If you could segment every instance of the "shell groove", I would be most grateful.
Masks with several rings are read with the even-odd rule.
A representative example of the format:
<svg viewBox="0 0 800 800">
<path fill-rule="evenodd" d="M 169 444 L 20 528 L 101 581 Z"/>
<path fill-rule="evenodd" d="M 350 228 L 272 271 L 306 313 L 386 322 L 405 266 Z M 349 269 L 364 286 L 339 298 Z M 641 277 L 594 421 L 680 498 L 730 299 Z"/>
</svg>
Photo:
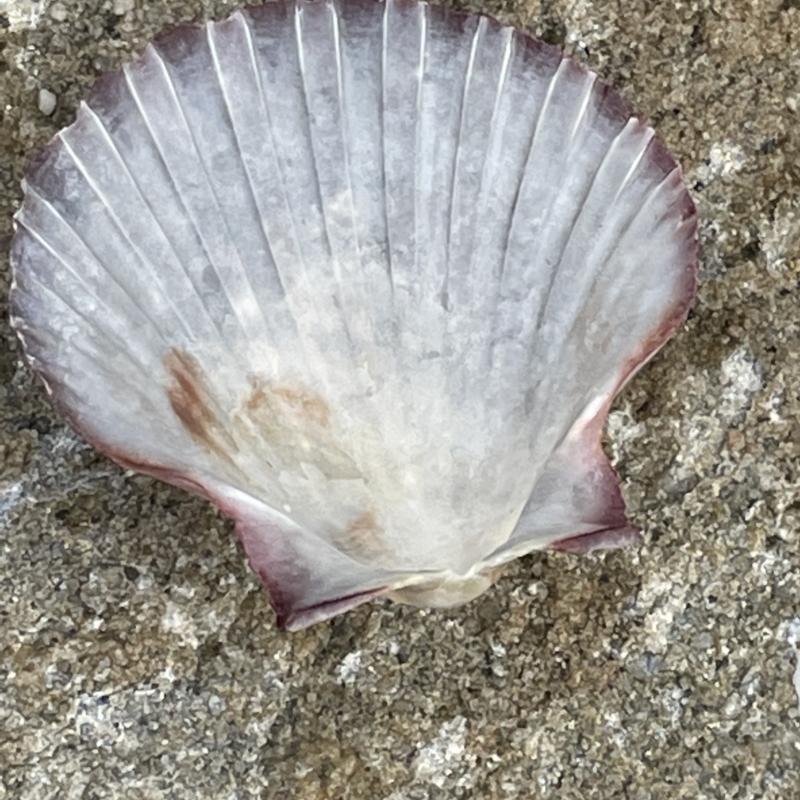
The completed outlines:
<svg viewBox="0 0 800 800">
<path fill-rule="evenodd" d="M 642 120 L 609 87 L 544 43 L 486 18 L 404 0 L 285 1 L 245 9 L 218 23 L 179 28 L 150 45 L 139 60 L 100 80 L 76 116 L 35 161 L 26 179 L 12 249 L 12 322 L 59 409 L 84 436 L 117 461 L 202 494 L 233 516 L 251 564 L 267 585 L 281 625 L 299 628 L 382 593 L 410 602 L 444 605 L 468 599 L 489 586 L 501 564 L 537 548 L 583 549 L 636 541 L 612 470 L 599 444 L 610 401 L 625 382 L 669 338 L 686 315 L 695 287 L 696 217 L 678 166 Z"/>
</svg>

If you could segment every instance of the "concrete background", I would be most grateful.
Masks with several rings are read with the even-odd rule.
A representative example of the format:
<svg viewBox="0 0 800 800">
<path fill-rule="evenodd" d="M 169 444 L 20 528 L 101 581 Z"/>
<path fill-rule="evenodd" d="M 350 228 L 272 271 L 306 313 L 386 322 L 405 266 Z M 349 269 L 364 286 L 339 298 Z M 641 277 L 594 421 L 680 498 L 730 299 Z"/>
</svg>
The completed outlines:
<svg viewBox="0 0 800 800">
<path fill-rule="evenodd" d="M 0 0 L 0 779 L 1 799 L 150 798 L 353 798 L 403 800 L 422 798 L 695 799 L 800 797 L 800 489 L 800 116 L 800 2 L 796 0 L 507 0 L 473 5 L 558 44 L 613 83 L 652 122 L 684 168 L 702 217 L 702 289 L 689 322 L 617 402 L 610 419 L 608 450 L 614 457 L 633 519 L 646 530 L 643 549 L 588 557 L 539 555 L 518 561 L 490 593 L 456 612 L 425 612 L 378 602 L 296 635 L 277 633 L 266 595 L 246 568 L 229 524 L 207 504 L 167 485 L 124 472 L 87 446 L 60 422 L 26 365 L 6 320 L 7 250 L 24 167 L 40 145 L 67 123 L 95 77 L 139 51 L 150 37 L 178 21 L 225 17 L 240 3 L 217 0 Z"/>
</svg>

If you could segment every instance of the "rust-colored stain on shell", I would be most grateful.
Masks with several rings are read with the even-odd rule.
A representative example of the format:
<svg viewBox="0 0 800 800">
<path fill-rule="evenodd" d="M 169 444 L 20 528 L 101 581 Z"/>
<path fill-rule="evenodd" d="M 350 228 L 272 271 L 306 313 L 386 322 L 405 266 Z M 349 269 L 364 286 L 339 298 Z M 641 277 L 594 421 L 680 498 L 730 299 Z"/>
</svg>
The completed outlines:
<svg viewBox="0 0 800 800">
<path fill-rule="evenodd" d="M 251 477 L 248 470 L 242 471 L 243 461 L 236 456 L 249 452 L 249 458 L 274 469 L 301 472 L 300 464 L 313 464 L 328 478 L 362 478 L 351 457 L 340 446 L 332 430 L 331 410 L 325 399 L 309 388 L 298 383 L 290 385 L 257 377 L 251 378 L 251 390 L 232 408 L 225 407 L 210 381 L 195 358 L 187 352 L 173 348 L 164 356 L 164 364 L 172 380 L 168 390 L 170 404 L 184 428 L 199 445 L 236 468 L 240 479 L 247 483 Z"/>
<path fill-rule="evenodd" d="M 354 519 L 346 529 L 333 535 L 333 543 L 343 552 L 359 561 L 379 560 L 391 555 L 391 549 L 385 537 L 383 527 L 378 523 L 374 510 L 368 510 L 363 512 Z"/>
<path fill-rule="evenodd" d="M 303 463 L 315 465 L 327 478 L 360 478 L 361 474 L 348 454 L 342 449 L 332 428 L 332 412 L 325 399 L 308 387 L 295 383 L 291 385 L 262 379 L 252 379 L 252 389 L 235 416 L 234 429 L 237 434 L 252 441 L 251 445 L 277 468 L 293 471 L 301 471 L 299 465 Z"/>
<path fill-rule="evenodd" d="M 212 393 L 206 385 L 201 368 L 191 355 L 183 351 L 173 348 L 164 356 L 164 364 L 173 381 L 168 390 L 168 396 L 172 408 L 184 427 L 196 442 L 227 461 L 232 462 L 231 454 L 237 452 L 238 446 L 213 408 L 216 404 Z"/>
<path fill-rule="evenodd" d="M 271 383 L 256 384 L 252 392 L 245 402 L 244 407 L 248 412 L 259 414 L 265 411 L 272 414 L 275 418 L 287 422 L 292 419 L 304 425 L 311 423 L 326 428 L 330 428 L 330 408 L 321 396 L 305 388 L 296 389 Z"/>
</svg>

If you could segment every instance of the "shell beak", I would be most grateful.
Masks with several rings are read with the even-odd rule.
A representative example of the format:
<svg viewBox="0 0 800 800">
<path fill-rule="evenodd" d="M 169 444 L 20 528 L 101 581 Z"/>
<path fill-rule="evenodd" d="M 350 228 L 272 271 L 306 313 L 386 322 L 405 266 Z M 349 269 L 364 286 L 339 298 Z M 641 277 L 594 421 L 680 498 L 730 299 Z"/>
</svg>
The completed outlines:
<svg viewBox="0 0 800 800">
<path fill-rule="evenodd" d="M 504 567 L 495 567 L 474 574 L 460 575 L 452 573 L 440 573 L 437 577 L 387 592 L 386 596 L 397 602 L 419 607 L 436 608 L 450 608 L 462 605 L 476 598 L 492 586 L 502 573 Z"/>
</svg>

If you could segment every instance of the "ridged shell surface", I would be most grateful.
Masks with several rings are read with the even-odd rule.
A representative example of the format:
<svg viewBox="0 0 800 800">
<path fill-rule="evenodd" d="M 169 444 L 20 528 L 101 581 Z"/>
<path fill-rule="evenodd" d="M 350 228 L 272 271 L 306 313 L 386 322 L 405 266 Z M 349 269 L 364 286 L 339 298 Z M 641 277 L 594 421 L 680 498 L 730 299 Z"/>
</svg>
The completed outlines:
<svg viewBox="0 0 800 800">
<path fill-rule="evenodd" d="M 556 50 L 483 16 L 452 13 L 421 2 L 278 2 L 239 11 L 224 22 L 177 29 L 147 48 L 139 60 L 100 81 L 70 127 L 58 134 L 29 171 L 13 244 L 12 321 L 59 408 L 87 438 L 118 461 L 208 496 L 235 519 L 251 563 L 269 588 L 281 625 L 300 627 L 381 593 L 420 603 L 446 604 L 469 598 L 490 584 L 496 567 L 532 549 L 625 543 L 638 535 L 628 524 L 615 477 L 599 445 L 602 426 L 614 393 L 680 325 L 694 292 L 696 218 L 679 169 L 647 125 L 610 89 Z"/>
</svg>

